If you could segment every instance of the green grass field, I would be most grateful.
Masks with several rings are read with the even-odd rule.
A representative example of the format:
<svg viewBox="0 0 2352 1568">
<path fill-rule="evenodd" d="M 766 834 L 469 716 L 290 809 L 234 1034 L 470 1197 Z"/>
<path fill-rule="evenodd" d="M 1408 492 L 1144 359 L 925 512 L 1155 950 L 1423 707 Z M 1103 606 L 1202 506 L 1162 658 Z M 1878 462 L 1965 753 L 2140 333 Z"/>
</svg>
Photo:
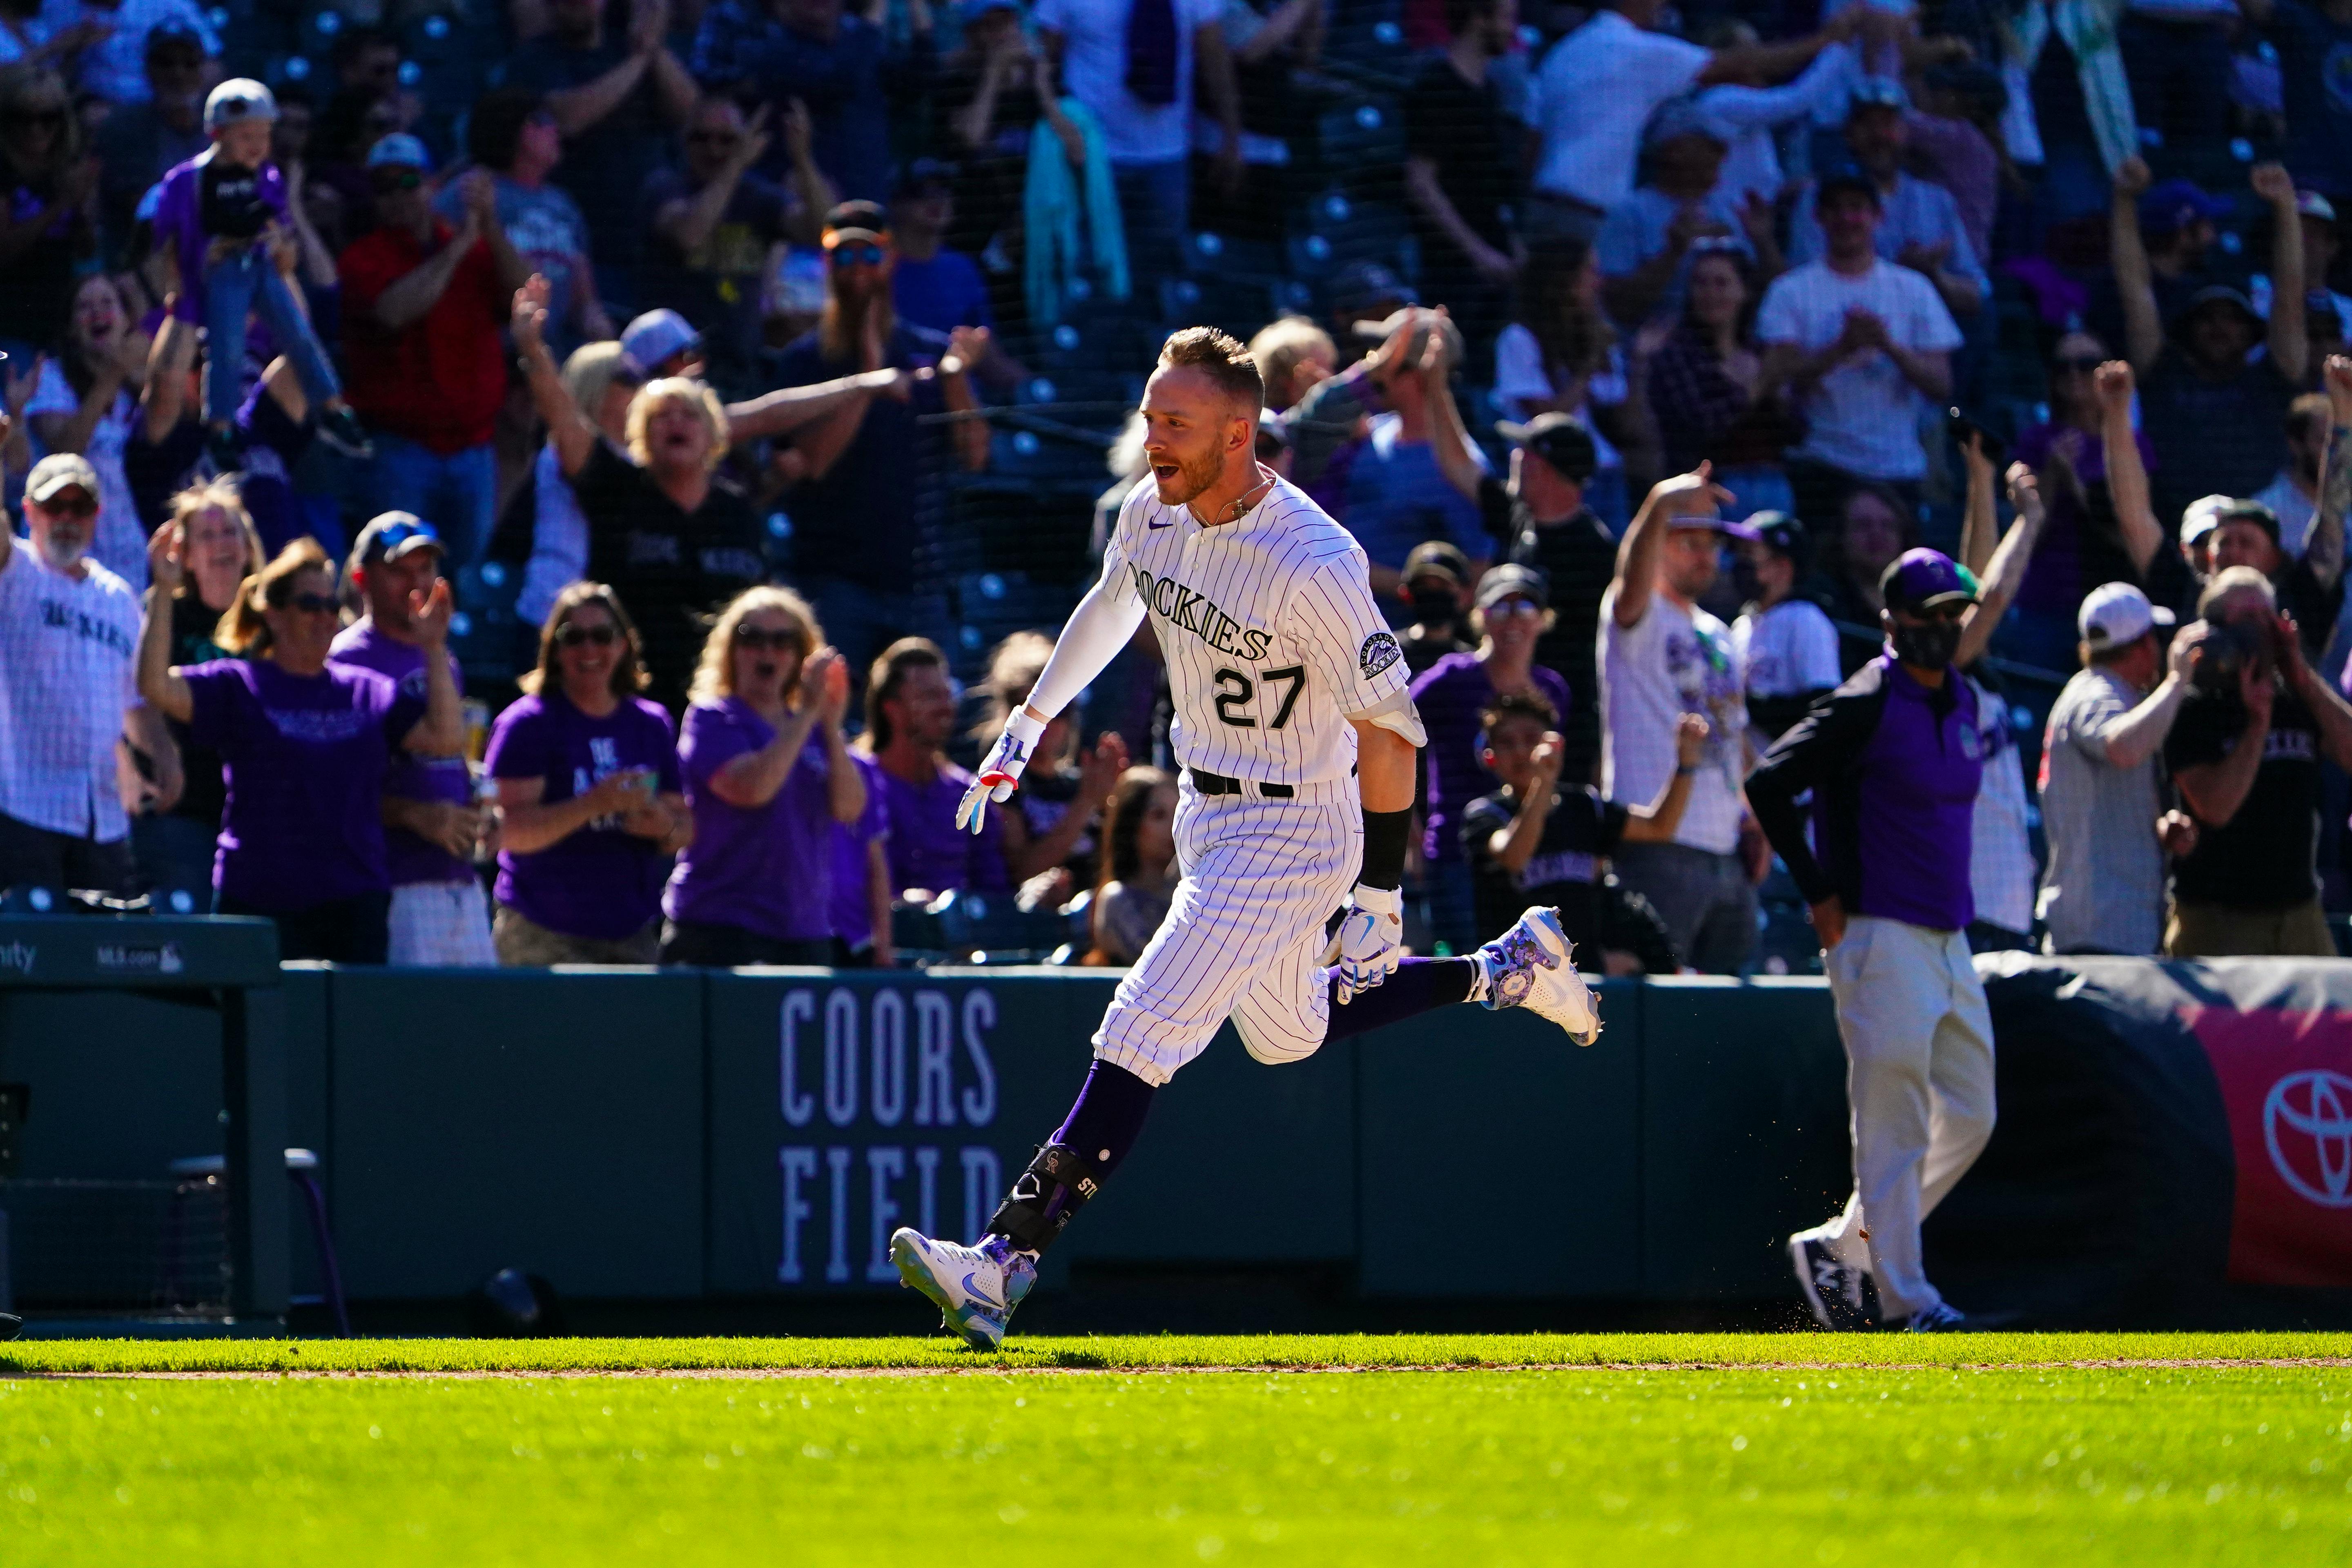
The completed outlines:
<svg viewBox="0 0 2352 1568">
<path fill-rule="evenodd" d="M 0 1345 L 0 1563 L 2323 1563 L 2352 1562 L 2352 1334 L 2015 1336 L 1604 1335 L 1033 1339 L 995 1358 L 961 1354 L 940 1341 L 88 1342 Z"/>
</svg>

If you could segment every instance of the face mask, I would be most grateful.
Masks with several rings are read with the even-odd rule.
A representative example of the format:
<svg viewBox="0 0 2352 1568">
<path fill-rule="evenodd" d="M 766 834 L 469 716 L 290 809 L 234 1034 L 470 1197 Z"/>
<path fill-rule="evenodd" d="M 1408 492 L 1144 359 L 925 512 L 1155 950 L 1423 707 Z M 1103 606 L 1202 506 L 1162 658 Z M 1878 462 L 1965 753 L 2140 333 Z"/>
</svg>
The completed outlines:
<svg viewBox="0 0 2352 1568">
<path fill-rule="evenodd" d="M 1451 625 L 1460 618 L 1459 598 L 1454 590 L 1440 585 L 1415 587 L 1410 600 L 1416 622 L 1434 629 L 1441 629 Z"/>
<path fill-rule="evenodd" d="M 1889 634 L 1897 659 L 1915 667 L 1941 670 L 1949 666 L 1955 657 L 1962 629 L 1957 621 L 1937 620 L 1916 625 L 1895 622 Z"/>
</svg>

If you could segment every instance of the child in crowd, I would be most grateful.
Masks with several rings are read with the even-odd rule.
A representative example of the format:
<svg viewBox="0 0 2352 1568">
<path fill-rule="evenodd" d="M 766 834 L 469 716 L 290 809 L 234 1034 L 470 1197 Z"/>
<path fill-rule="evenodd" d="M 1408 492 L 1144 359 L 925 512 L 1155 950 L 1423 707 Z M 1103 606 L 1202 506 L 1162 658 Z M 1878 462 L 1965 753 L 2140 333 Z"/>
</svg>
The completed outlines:
<svg viewBox="0 0 2352 1568">
<path fill-rule="evenodd" d="M 270 154 L 270 135 L 278 110 L 268 88 L 249 78 L 232 78 L 214 88 L 205 103 L 205 123 L 212 146 L 164 174 L 155 224 L 158 241 L 170 246 L 179 276 L 178 312 L 183 319 L 203 322 L 208 335 L 203 399 L 208 449 L 218 470 L 233 471 L 240 460 L 235 420 L 241 400 L 247 319 L 257 313 L 293 366 L 305 393 L 320 408 L 319 434 L 351 456 L 369 456 L 369 444 L 296 293 L 279 269 L 278 254 L 291 249 L 285 178 Z"/>
<path fill-rule="evenodd" d="M 1637 807 L 1604 800 L 1594 787 L 1559 783 L 1566 751 L 1553 705 L 1537 694 L 1499 695 L 1481 715 L 1481 763 L 1504 782 L 1503 789 L 1473 801 L 1464 812 L 1460 829 L 1465 854 L 1474 872 L 1476 917 L 1482 939 L 1506 931 L 1529 902 L 1555 906 L 1580 971 L 1612 975 L 1675 973 L 1679 966 L 1664 926 L 1648 902 L 1607 873 L 1607 858 L 1620 843 L 1671 841 L 1687 801 L 1692 776 L 1702 764 L 1710 727 L 1703 716 L 1684 714 L 1676 729 L 1677 770 L 1654 803 Z"/>
</svg>

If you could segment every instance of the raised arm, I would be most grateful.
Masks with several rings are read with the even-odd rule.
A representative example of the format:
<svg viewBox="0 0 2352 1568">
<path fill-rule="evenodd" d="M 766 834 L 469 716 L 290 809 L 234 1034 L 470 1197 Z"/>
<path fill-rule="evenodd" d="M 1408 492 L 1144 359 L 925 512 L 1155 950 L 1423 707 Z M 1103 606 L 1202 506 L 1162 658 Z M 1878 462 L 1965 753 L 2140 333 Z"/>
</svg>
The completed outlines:
<svg viewBox="0 0 2352 1568">
<path fill-rule="evenodd" d="M 2046 515 L 2034 472 L 2023 463 L 2012 463 L 2007 474 L 2010 498 L 2017 517 L 2009 533 L 2001 538 L 1981 577 L 1979 602 L 1967 611 L 1953 663 L 1964 668 L 1980 656 L 2022 584 Z"/>
<path fill-rule="evenodd" d="M 2113 360 L 2099 366 L 2095 373 L 2095 388 L 2100 407 L 2102 444 L 2109 496 L 2122 540 L 2137 573 L 2144 577 L 2165 539 L 2152 503 L 2149 481 L 2131 418 L 2136 377 L 2129 362 Z"/>
<path fill-rule="evenodd" d="M 723 802 L 740 809 L 756 809 L 768 805 L 782 789 L 811 736 L 823 725 L 829 684 L 839 682 L 845 700 L 847 671 L 839 655 L 828 647 L 810 655 L 801 676 L 801 703 L 787 717 L 766 746 L 730 759 L 710 777 L 710 789 Z M 857 798 L 862 810 L 863 776 L 857 781 Z M 828 779 L 829 807 L 834 788 Z"/>
<path fill-rule="evenodd" d="M 1985 452 L 1981 434 L 1972 431 L 1959 448 L 1968 477 L 1958 554 L 1958 563 L 1981 579 L 1989 568 L 1999 537 L 1992 464 Z"/>
<path fill-rule="evenodd" d="M 2115 172 L 2110 217 L 2111 261 L 2126 325 L 2126 357 L 2137 372 L 2147 373 L 2163 345 L 2162 326 L 2156 302 L 2149 263 L 2139 226 L 2137 203 L 2152 183 L 2152 175 L 2145 161 L 2136 156 L 2126 160 Z"/>
<path fill-rule="evenodd" d="M 481 235 L 477 214 L 469 209 L 460 228 L 449 242 L 426 260 L 383 288 L 375 300 L 373 312 L 380 328 L 388 332 L 398 332 L 423 319 L 446 292 L 457 269 Z"/>
<path fill-rule="evenodd" d="M 567 478 L 576 476 L 586 465 L 601 434 L 564 385 L 544 337 L 551 289 L 545 277 L 535 274 L 515 294 L 512 313 L 513 337 L 536 408 L 555 444 L 560 466 Z"/>
<path fill-rule="evenodd" d="M 140 436 L 151 444 L 159 444 L 178 423 L 185 408 L 188 373 L 194 364 L 196 349 L 196 328 L 177 317 L 177 294 L 165 295 L 164 316 L 149 350 L 148 371 L 141 398 Z"/>
<path fill-rule="evenodd" d="M 426 683 L 426 711 L 402 739 L 403 749 L 422 756 L 442 758 L 461 756 L 465 749 L 467 732 L 459 693 L 446 644 L 454 604 L 452 586 L 447 578 L 435 580 L 429 593 L 411 591 L 412 622 L 424 657 Z"/>
<path fill-rule="evenodd" d="M 1728 503 L 1735 499 L 1729 492 L 1711 480 L 1711 464 L 1703 461 L 1695 472 L 1671 476 L 1653 486 L 1620 544 L 1612 585 L 1614 621 L 1622 628 L 1633 628 L 1645 614 L 1654 588 L 1659 553 L 1673 517 L 1697 513 L 1704 507 Z"/>
<path fill-rule="evenodd" d="M 2313 526 L 2305 543 L 2304 562 L 2323 591 L 2331 589 L 2342 579 L 2346 554 L 2346 517 L 2347 506 L 2352 506 L 2352 357 L 2331 355 L 2324 370 L 2331 410 L 2331 427 Z"/>
<path fill-rule="evenodd" d="M 2157 688 L 2135 706 L 2108 724 L 2099 735 L 2107 763 L 2118 768 L 2134 768 L 2158 753 L 2166 739 L 2189 687 L 2200 639 L 2185 627 L 2175 634 L 2168 653 L 2167 674 Z"/>
<path fill-rule="evenodd" d="M 151 582 L 146 597 L 136 664 L 138 693 L 150 707 L 179 722 L 187 723 L 193 716 L 193 689 L 171 664 L 172 599 L 184 580 L 183 529 L 177 523 L 159 528 L 148 542 Z M 0 549 L 0 564 L 6 563 L 5 549 Z"/>
<path fill-rule="evenodd" d="M 783 434 L 832 414 L 856 401 L 862 407 L 864 399 L 877 393 L 903 398 L 917 382 L 930 376 L 929 370 L 910 371 L 881 369 L 809 385 L 781 388 L 748 401 L 727 405 L 730 438 L 738 444 Z"/>
<path fill-rule="evenodd" d="M 2256 165 L 2250 175 L 2252 187 L 2271 206 L 2273 213 L 2273 298 L 2265 341 L 2272 359 L 2290 383 L 2304 384 L 2308 368 L 2309 348 L 2305 307 L 2306 284 L 2296 191 L 2292 177 L 2283 164 L 2269 162 Z"/>
<path fill-rule="evenodd" d="M 691 196 L 681 196 L 665 204 L 654 218 L 654 225 L 682 253 L 691 253 L 699 248 L 718 227 L 744 174 L 760 163 L 771 143 L 764 128 L 771 106 L 762 102 L 745 124 L 740 140 L 717 174 Z"/>
<path fill-rule="evenodd" d="M 1703 716 L 1686 713 L 1679 716 L 1675 738 L 1676 768 L 1654 801 L 1645 806 L 1630 806 L 1622 838 L 1627 843 L 1671 842 L 1686 806 L 1692 779 L 1701 767 L 1711 727 Z"/>
<path fill-rule="evenodd" d="M 2249 660 L 2241 674 L 2241 694 L 2249 718 L 2239 743 L 2221 760 L 2179 768 L 2173 775 L 2183 800 L 2200 823 L 2213 827 L 2224 826 L 2233 819 L 2245 801 L 2263 756 L 2276 692 L 2270 676 Z"/>
</svg>

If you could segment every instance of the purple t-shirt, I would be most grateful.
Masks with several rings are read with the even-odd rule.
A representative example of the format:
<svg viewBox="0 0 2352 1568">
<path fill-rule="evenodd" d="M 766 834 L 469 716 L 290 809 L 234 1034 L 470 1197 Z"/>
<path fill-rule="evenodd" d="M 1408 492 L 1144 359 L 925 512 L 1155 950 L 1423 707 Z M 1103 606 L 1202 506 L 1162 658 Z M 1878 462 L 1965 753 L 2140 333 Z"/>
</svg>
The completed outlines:
<svg viewBox="0 0 2352 1568">
<path fill-rule="evenodd" d="M 1498 789 L 1501 784 L 1479 761 L 1479 715 L 1496 694 L 1485 664 L 1471 652 L 1445 654 L 1413 682 L 1410 691 L 1429 738 L 1425 757 L 1428 779 L 1423 850 L 1427 861 L 1446 863 L 1463 858 L 1458 829 L 1462 813 L 1471 801 Z M 1553 706 L 1565 725 L 1570 696 L 1567 682 L 1550 668 L 1538 664 L 1530 667 L 1531 685 Z"/>
<path fill-rule="evenodd" d="M 287 914 L 390 887 L 379 801 L 385 770 L 401 740 L 424 715 L 424 704 L 376 672 L 331 662 L 318 676 L 293 676 L 268 660 L 226 659 L 181 670 L 192 694 L 191 738 L 222 757 L 227 793 L 215 863 L 215 886 L 225 895 L 261 910 Z"/>
<path fill-rule="evenodd" d="M 212 236 L 205 227 L 203 185 L 205 170 L 215 160 L 216 146 L 169 170 L 163 176 L 153 225 L 157 245 L 170 247 L 179 267 L 178 316 L 193 324 L 202 320 L 204 259 Z M 288 201 L 283 173 L 274 162 L 266 161 L 251 173 L 251 198 L 271 217 L 283 222 L 288 216 Z"/>
<path fill-rule="evenodd" d="M 424 650 L 385 634 L 367 618 L 340 632 L 331 645 L 331 659 L 384 674 L 422 706 L 427 695 Z M 396 750 L 383 779 L 383 793 L 398 799 L 466 804 L 475 799 L 470 770 L 465 757 L 428 758 Z M 404 829 L 385 829 L 385 849 L 392 886 L 461 883 L 474 879 L 475 872 L 469 862 Z M 449 655 L 450 673 L 462 693 L 462 674 L 454 653 Z"/>
<path fill-rule="evenodd" d="M 673 920 L 738 927 L 780 941 L 824 941 L 831 936 L 832 817 L 828 791 L 828 761 L 821 737 L 813 730 L 781 788 L 765 806 L 747 809 L 730 805 L 709 789 L 713 775 L 733 759 L 762 748 L 777 731 L 739 698 L 730 696 L 715 703 L 696 703 L 688 710 L 677 754 L 694 819 L 695 841 L 679 857 L 663 900 L 663 910 Z"/>
<path fill-rule="evenodd" d="M 881 768 L 869 758 L 854 752 L 851 758 L 863 776 L 866 786 L 866 807 L 855 825 L 833 825 L 831 916 L 833 935 L 855 951 L 873 940 L 872 913 L 867 878 L 870 843 L 888 836 L 888 814 Z"/>
<path fill-rule="evenodd" d="M 673 859 L 650 840 L 625 831 L 618 816 L 599 817 L 545 849 L 524 855 L 502 849 L 495 894 L 499 902 L 548 930 L 591 940 L 620 940 L 635 935 L 656 916 Z M 636 768 L 653 768 L 660 793 L 682 793 L 673 724 L 665 708 L 644 698 L 627 698 L 603 718 L 590 717 L 559 691 L 523 696 L 500 713 L 488 741 L 486 767 L 491 778 L 543 779 L 542 804 L 553 805 L 580 797 L 608 775 Z"/>
<path fill-rule="evenodd" d="M 954 814 L 973 775 L 944 760 L 929 786 L 912 785 L 877 767 L 884 784 L 890 831 L 886 847 L 894 895 L 910 888 L 1003 892 L 1010 886 L 1002 851 L 999 809 L 992 805 L 984 814 L 982 831 L 976 836 L 956 826 Z"/>
</svg>

